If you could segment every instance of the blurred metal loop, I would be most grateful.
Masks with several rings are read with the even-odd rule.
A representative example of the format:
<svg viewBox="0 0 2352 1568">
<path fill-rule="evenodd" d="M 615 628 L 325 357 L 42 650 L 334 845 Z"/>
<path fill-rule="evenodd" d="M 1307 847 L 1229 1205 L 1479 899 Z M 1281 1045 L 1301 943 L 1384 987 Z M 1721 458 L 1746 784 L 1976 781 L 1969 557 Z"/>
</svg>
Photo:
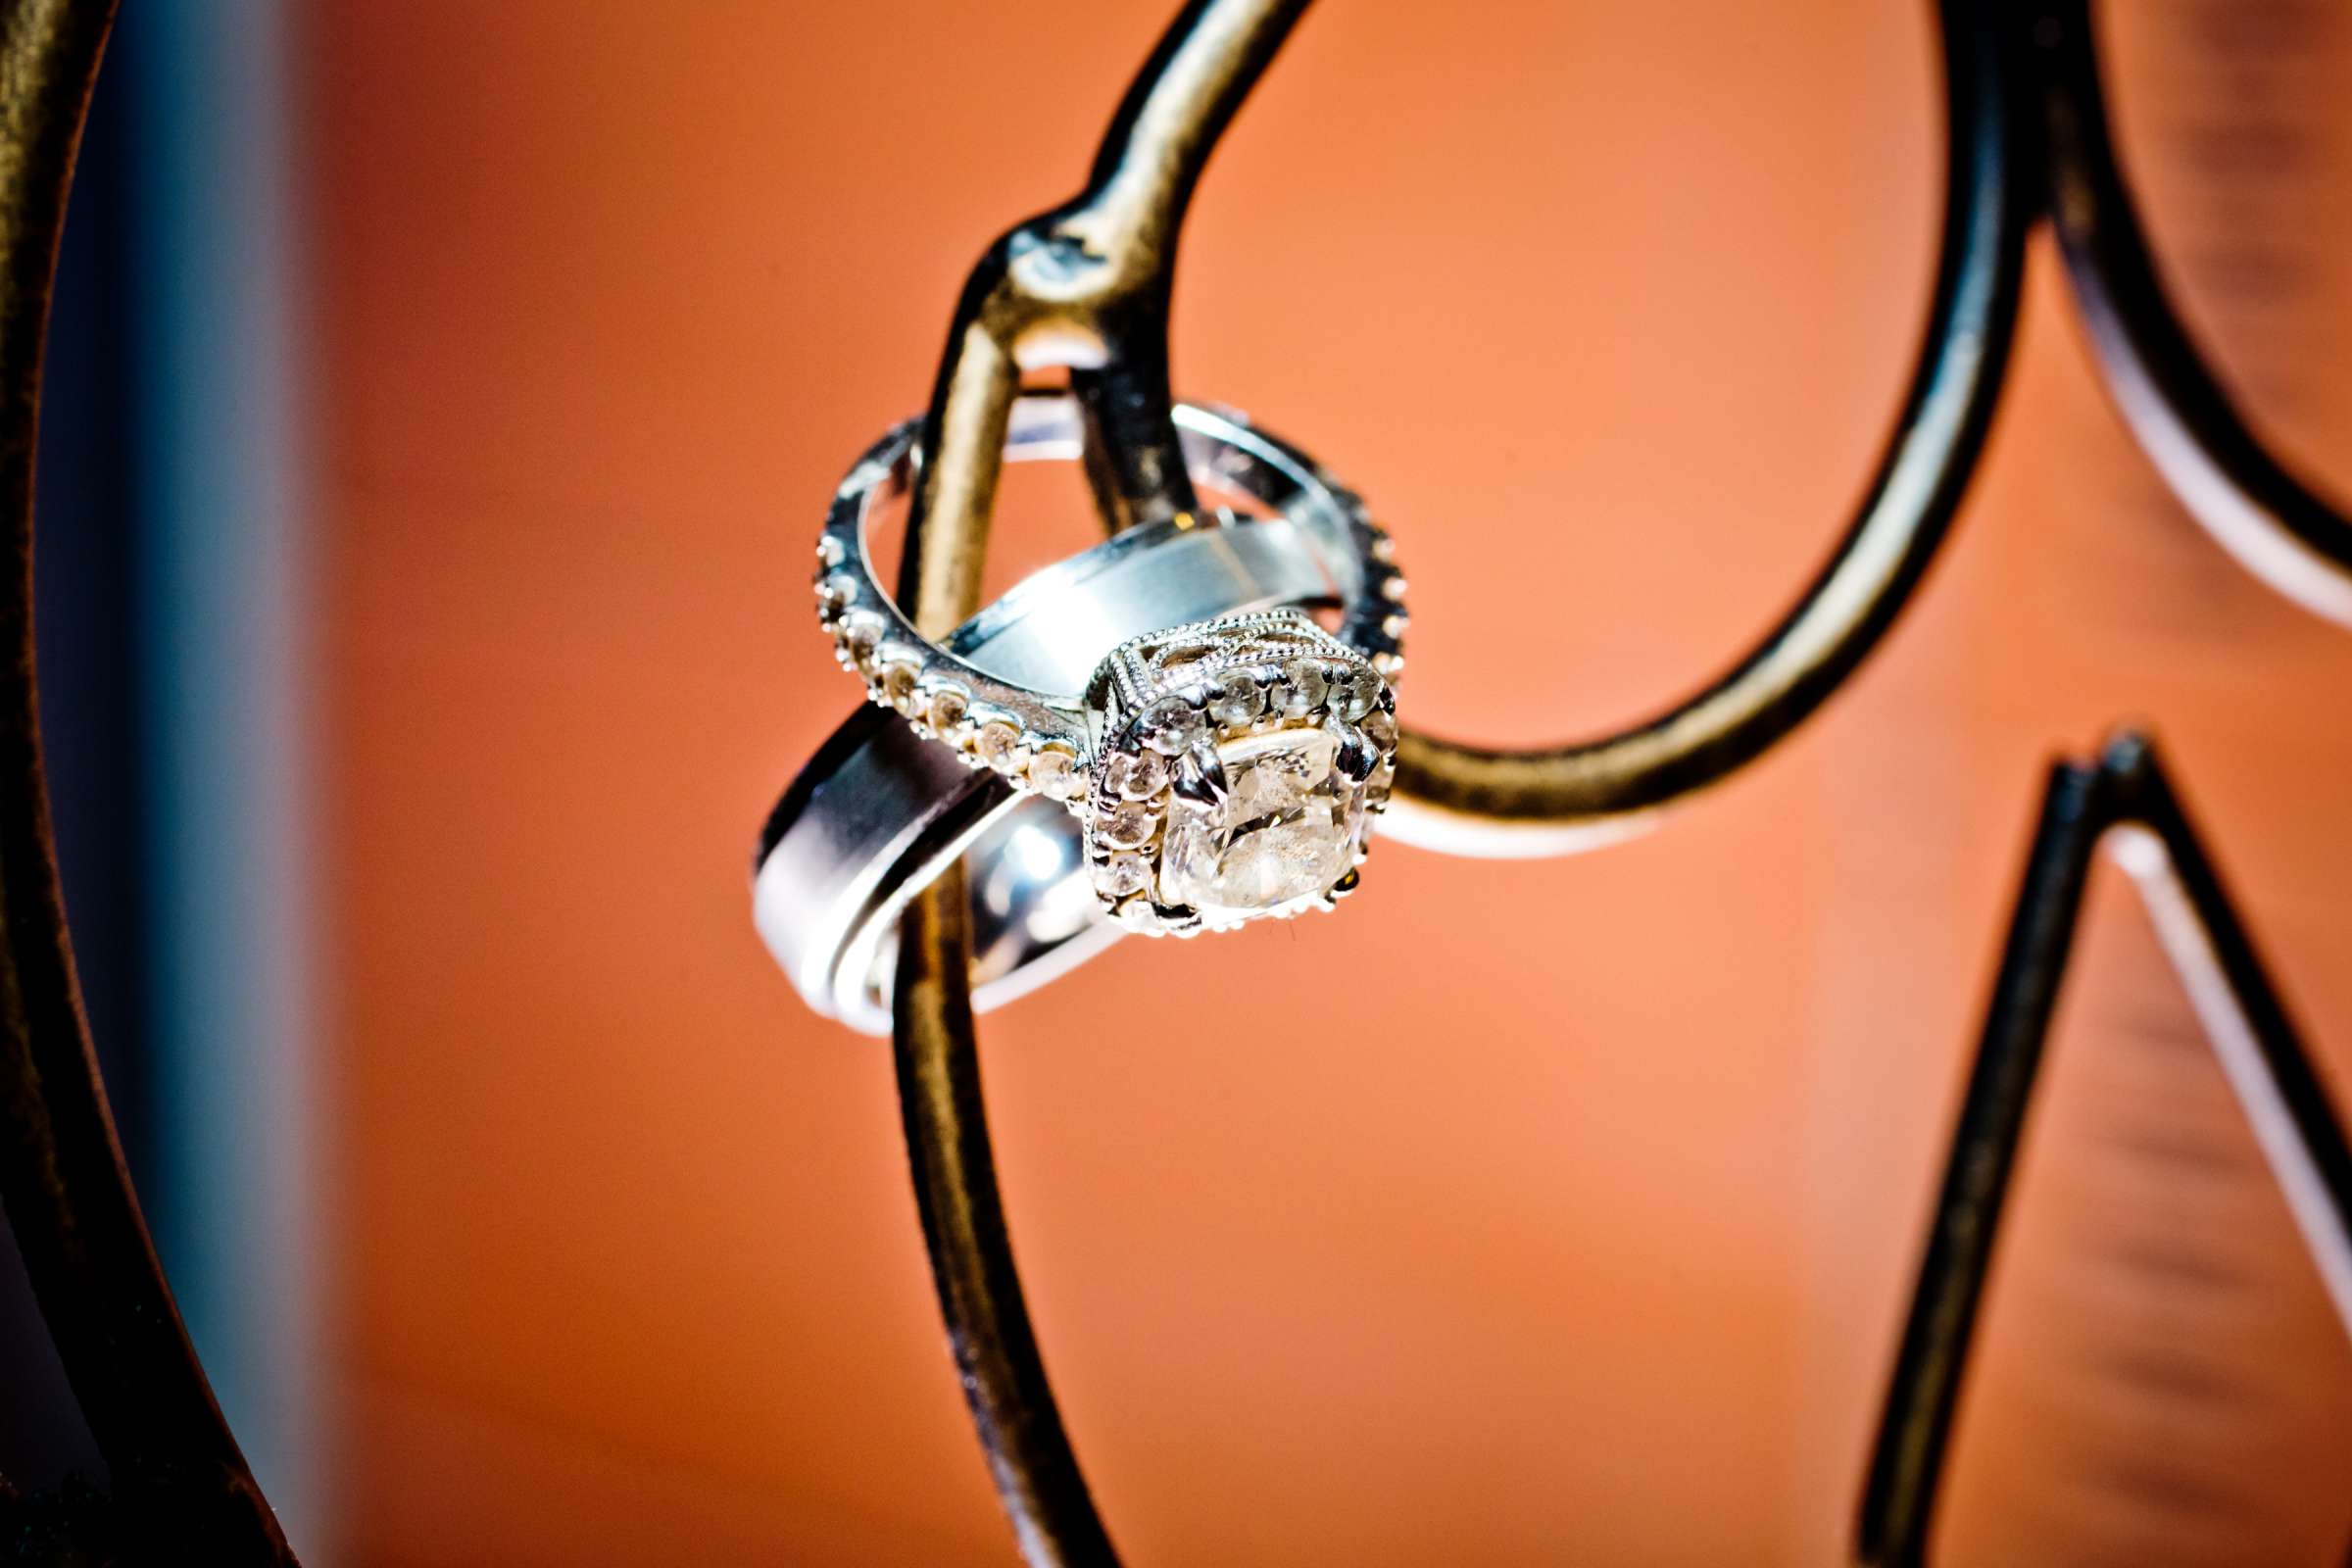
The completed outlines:
<svg viewBox="0 0 2352 1568">
<path fill-rule="evenodd" d="M 114 0 L 17 0 L 0 6 L 0 495 L 12 566 L 0 583 L 0 626 L 10 654 L 0 664 L 0 1191 L 33 1292 L 113 1484 L 121 1528 L 142 1561 L 290 1564 L 294 1559 L 213 1396 L 154 1251 L 120 1148 L 83 1015 L 55 862 L 37 713 L 31 612 L 33 465 L 48 312 L 70 183 L 96 72 L 114 17 Z"/>
<path fill-rule="evenodd" d="M 2293 1215 L 2340 1319 L 2352 1331 L 2352 1150 L 2329 1097 L 2149 740 L 2128 732 L 2111 742 L 2094 764 L 2063 763 L 2053 768 L 1944 1168 L 1940 1192 L 1874 1446 L 1858 1523 L 1857 1559 L 1871 1568 L 1913 1568 L 1927 1560 L 1934 1510 L 1995 1243 L 2094 858 L 2103 845 L 2139 890 L 2159 937 Z"/>
<path fill-rule="evenodd" d="M 2118 160 L 2102 84 L 2089 0 L 2046 0 L 2034 20 L 2033 42 L 2041 96 L 2050 216 L 2085 330 L 2120 415 L 2176 498 L 2242 566 L 2283 596 L 2325 618 L 2352 627 L 2352 521 L 2289 471 L 2251 429 L 2196 347 L 2170 300 Z"/>
<path fill-rule="evenodd" d="M 1830 562 L 1763 641 L 1714 683 L 1646 722 L 1601 739 L 1537 750 L 1489 750 L 1408 732 L 1401 741 L 1396 800 L 1384 835 L 1455 854 L 1505 857 L 1564 853 L 1615 840 L 1645 825 L 1659 809 L 1753 762 L 1804 721 L 1851 675 L 1892 623 L 1930 565 L 1974 472 L 2001 387 L 2019 309 L 2023 249 L 2039 190 L 2020 166 L 2014 36 L 2004 8 L 1985 0 L 1944 0 L 1939 6 L 1947 134 L 1947 178 L 1936 277 L 1913 377 L 1865 498 Z"/>
</svg>

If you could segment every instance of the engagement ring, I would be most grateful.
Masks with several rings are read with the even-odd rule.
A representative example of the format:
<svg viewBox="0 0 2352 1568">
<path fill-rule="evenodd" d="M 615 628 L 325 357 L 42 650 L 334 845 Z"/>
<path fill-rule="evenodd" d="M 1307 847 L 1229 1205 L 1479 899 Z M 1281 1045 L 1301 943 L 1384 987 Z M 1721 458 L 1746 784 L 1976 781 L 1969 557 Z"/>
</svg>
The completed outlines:
<svg viewBox="0 0 2352 1568">
<path fill-rule="evenodd" d="M 887 1033 L 897 919 L 909 899 L 960 857 L 973 902 L 974 1005 L 993 1007 L 1059 973 L 1127 930 L 1180 933 L 1325 905 L 1352 889 L 1368 824 L 1384 803 L 1396 733 L 1389 678 L 1401 668 L 1402 591 L 1388 541 L 1352 495 L 1302 454 L 1235 415 L 1180 405 L 1175 417 L 1195 483 L 1216 509 L 1127 531 L 1031 576 L 937 645 L 918 636 L 880 586 L 865 548 L 865 522 L 881 503 L 904 497 L 914 468 L 912 425 L 895 430 L 861 460 L 842 486 L 819 546 L 818 615 L 877 706 L 846 721 L 786 791 L 762 836 L 755 888 L 756 918 L 772 951 L 812 1007 L 868 1032 Z M 1079 458 L 1084 426 L 1070 398 L 1023 397 L 1008 433 L 1006 461 Z M 1329 632 L 1301 611 L 1312 606 L 1336 617 Z"/>
</svg>

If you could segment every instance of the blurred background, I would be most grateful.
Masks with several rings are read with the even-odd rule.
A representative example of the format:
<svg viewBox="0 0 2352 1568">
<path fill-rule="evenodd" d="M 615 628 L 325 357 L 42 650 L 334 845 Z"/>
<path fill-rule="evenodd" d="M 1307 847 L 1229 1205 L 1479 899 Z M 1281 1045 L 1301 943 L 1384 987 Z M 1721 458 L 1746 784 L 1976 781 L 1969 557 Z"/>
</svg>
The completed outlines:
<svg viewBox="0 0 2352 1568">
<path fill-rule="evenodd" d="M 924 397 L 962 272 L 994 232 L 1071 192 L 1165 5 L 1093 0 L 802 7 L 146 0 L 117 29 L 72 213 L 43 439 L 39 637 L 63 858 L 90 1007 L 158 1242 L 223 1401 L 306 1559 L 332 1564 L 1012 1561 L 944 1347 L 906 1180 L 887 1049 L 808 1015 L 751 930 L 746 859 L 772 797 L 856 700 L 807 611 L 808 541 L 848 461 Z M 1136 1564 L 1837 1562 L 2045 762 L 2130 716 L 2153 723 L 2338 1095 L 2352 1064 L 2352 641 L 2246 578 L 2171 503 L 2104 403 L 2045 249 L 2037 247 L 2010 399 L 1946 555 L 1882 653 L 1792 744 L 1642 839 L 1564 862 L 1472 863 L 1388 847 L 1345 915 L 1184 945 L 1132 942 L 984 1023 L 992 1119 L 1034 1312 L 1090 1481 Z M 1625 723 L 1710 675 L 1774 617 L 1842 527 L 1906 377 L 1935 240 L 1942 135 L 1929 10 L 1861 1 L 1444 6 L 1354 0 L 1312 12 L 1209 170 L 1178 279 L 1178 390 L 1250 409 L 1370 495 L 1413 578 L 1410 719 L 1482 741 L 1553 739 Z M 1939 1535 L 1946 1562 L 2325 1565 L 2352 1539 L 2352 1351 L 2129 889 L 2099 881 L 1975 1362 Z M 2267 434 L 2339 497 L 2352 483 L 2352 11 L 2308 0 L 2131 0 L 2102 17 L 2127 157 L 2187 313 Z M 93 1463 L 10 1257 L 0 1283 L 0 1472 L 41 1485 Z M 1004 518 L 999 579 L 1080 546 L 1067 522 Z M 1107 1039 L 1091 1021 L 1148 986 L 1157 1026 Z"/>
</svg>

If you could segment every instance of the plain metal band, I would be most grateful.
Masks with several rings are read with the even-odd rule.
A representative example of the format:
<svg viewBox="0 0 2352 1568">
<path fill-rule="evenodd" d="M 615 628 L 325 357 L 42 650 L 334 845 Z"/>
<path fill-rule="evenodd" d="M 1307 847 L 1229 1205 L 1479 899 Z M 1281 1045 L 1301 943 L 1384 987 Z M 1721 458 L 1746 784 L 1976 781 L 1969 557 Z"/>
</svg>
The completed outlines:
<svg viewBox="0 0 2352 1568">
<path fill-rule="evenodd" d="M 997 1006 L 1054 977 L 1116 939 L 1085 878 L 1076 823 L 1064 806 L 1016 790 L 996 774 L 966 767 L 946 746 L 919 738 L 896 712 L 870 706 L 851 716 L 803 770 L 768 821 L 755 881 L 755 918 L 771 951 L 811 1008 L 874 1035 L 889 1032 L 887 994 L 899 915 L 915 893 L 960 857 L 970 869 L 976 1006 Z M 1046 692 L 1081 690 L 1098 662 L 1122 640 L 1171 625 L 1274 606 L 1325 603 L 1343 608 L 1343 636 L 1396 610 L 1370 585 L 1394 573 L 1370 561 L 1360 504 L 1300 453 L 1235 416 L 1188 406 L 1177 411 L 1189 464 L 1201 484 L 1275 511 L 1210 527 L 1171 521 L 1129 530 L 1028 578 L 944 640 L 944 647 L 997 678 Z M 1078 457 L 1083 433 L 1075 405 L 1058 398 L 1025 399 L 1005 449 L 1007 461 Z M 866 457 L 858 470 L 869 484 L 905 483 L 912 432 L 902 427 Z"/>
</svg>

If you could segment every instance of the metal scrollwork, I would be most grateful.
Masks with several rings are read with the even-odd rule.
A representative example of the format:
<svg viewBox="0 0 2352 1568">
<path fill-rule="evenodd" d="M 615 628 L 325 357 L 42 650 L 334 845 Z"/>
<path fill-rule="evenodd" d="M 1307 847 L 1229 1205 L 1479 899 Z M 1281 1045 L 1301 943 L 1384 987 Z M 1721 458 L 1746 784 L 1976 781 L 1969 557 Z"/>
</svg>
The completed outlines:
<svg viewBox="0 0 2352 1568">
<path fill-rule="evenodd" d="M 1857 516 L 1825 567 L 1777 628 L 1723 678 L 1659 717 L 1599 741 L 1518 752 L 1473 748 L 1407 731 L 1400 744 L 1392 836 L 1466 855 L 1550 854 L 1607 841 L 1756 760 L 1803 721 L 1853 672 L 1900 612 L 1940 543 L 1981 455 L 2016 329 L 2024 238 L 2037 218 L 2051 216 L 2102 368 L 2129 424 L 2194 514 L 2262 578 L 2306 606 L 2352 624 L 2352 526 L 2289 475 L 2251 433 L 2194 348 L 2163 292 L 2112 150 L 2083 0 L 2014 9 L 1984 0 L 1940 0 L 1948 155 L 1943 233 L 1925 341 L 1891 438 Z M 1116 1561 L 1057 1415 L 1026 1313 L 991 1158 L 960 931 L 960 875 L 937 883 L 910 911 L 898 970 L 897 1065 L 912 1169 L 950 1338 L 1001 1495 L 1031 1562 L 1075 1564 Z M 984 301 L 1007 285 L 1001 258 L 1047 244 L 1058 213 L 1017 228 L 983 263 L 957 314 L 927 425 L 938 502 L 911 514 L 903 599 L 929 590 L 927 630 L 943 631 L 973 610 L 1000 424 L 984 421 L 998 383 L 968 379 L 965 366 L 1005 364 L 970 355 Z M 1132 112 L 1159 92 L 1158 74 L 1195 45 L 1218 39 L 1248 66 L 1218 79 L 1236 93 L 1255 78 L 1298 9 L 1234 2 L 1187 7 L 1152 58 L 1106 141 L 1096 172 L 1155 163 L 1138 141 L 1168 122 Z M 1078 338 L 1126 367 L 1129 402 L 1156 441 L 1168 395 L 1165 318 L 1102 312 Z M 1872 1563 L 1925 1521 L 1940 1442 L 1928 1468 L 1892 1471 L 1882 1447 L 1863 1546 Z M 1200 122 L 1179 140 L 1182 176 L 1159 206 L 1142 266 L 1163 306 L 1181 206 L 1205 151 Z M 1890 1399 L 1909 1399 L 1907 1432 L 1948 1419 L 1958 1384 L 1924 1384 L 1908 1351 Z M 1108 526 L 1186 502 L 1102 488 Z M 2134 774 L 2137 801 L 2159 820 L 2169 798 L 2150 760 Z M 1166 468 L 1112 453 L 1091 466 L 1131 485 Z M 2322 1151 L 2343 1144 L 2325 1095 L 2317 1095 L 2311 1136 Z M 2213 932 L 2236 931 L 2216 888 L 2196 908 Z M 2185 826 L 2162 839 L 2182 866 L 2203 867 Z M 1932 1258 L 1921 1291 L 1951 1286 L 1955 1264 Z M 1231 116 L 1233 99 L 1217 97 L 1215 126 Z M 1045 337 L 1039 364 L 1069 339 Z M 2052 914 L 2021 907 L 2020 927 Z"/>
<path fill-rule="evenodd" d="M 1892 623 L 1935 557 L 1982 454 L 2015 332 L 2026 235 L 2049 216 L 2101 365 L 2128 423 L 2187 508 L 2253 572 L 2305 607 L 2352 625 L 2352 525 L 2271 457 L 2235 411 L 2168 303 L 2111 145 L 2085 4 L 1939 0 L 1948 139 L 1941 248 L 1918 362 L 1880 463 L 1830 561 L 1771 634 L 1704 690 L 1622 733 L 1570 745 L 1495 751 L 1407 732 L 1399 746 L 1394 836 L 1472 855 L 1553 854 L 1615 836 L 1762 757 L 1840 688 Z M 32 455 L 47 302 L 73 159 L 114 0 L 4 0 L 0 23 L 0 483 L 19 564 L 0 601 L 15 648 L 0 687 L 0 1191 L 42 1307 L 120 1493 L 198 1561 L 294 1560 L 207 1389 L 139 1216 L 81 1019 L 49 835 L 33 694 L 29 609 Z M 1190 514 L 1196 503 L 1173 426 L 1166 329 L 1174 259 L 1187 204 L 1215 142 L 1304 11 L 1304 0 L 1191 0 L 1122 101 L 1080 197 L 1012 229 L 989 249 L 963 289 L 926 415 L 899 599 L 923 633 L 939 637 L 974 611 L 1005 433 L 1024 372 L 1065 369 L 1088 418 L 1088 474 L 1112 531 Z M 1025 1553 L 1038 1564 L 1115 1561 L 1055 1408 L 1021 1297 L 988 1142 L 970 1001 L 962 878 L 952 872 L 913 902 L 903 922 L 896 984 L 896 1060 L 915 1187 L 952 1342 L 992 1468 Z M 2082 854 L 2127 807 L 2157 830 L 2270 1066 L 2321 1173 L 2340 1242 L 2346 1190 L 2342 1137 L 2284 1028 L 2258 1005 L 2268 994 L 2152 762 L 2099 771 L 2084 799 L 2116 809 L 2070 818 L 2067 855 Z M 1882 1561 L 1924 1517 L 1940 1441 L 1883 1462 L 1865 1545 Z M 1983 1259 L 1932 1252 L 1921 1300 L 1973 1304 Z M 1889 1433 L 1939 1433 L 1952 1386 L 1915 1378 Z M 2070 916 L 2072 883 L 2030 882 L 2018 931 Z M 2023 1101 L 1972 1101 L 2012 1148 Z"/>
</svg>

